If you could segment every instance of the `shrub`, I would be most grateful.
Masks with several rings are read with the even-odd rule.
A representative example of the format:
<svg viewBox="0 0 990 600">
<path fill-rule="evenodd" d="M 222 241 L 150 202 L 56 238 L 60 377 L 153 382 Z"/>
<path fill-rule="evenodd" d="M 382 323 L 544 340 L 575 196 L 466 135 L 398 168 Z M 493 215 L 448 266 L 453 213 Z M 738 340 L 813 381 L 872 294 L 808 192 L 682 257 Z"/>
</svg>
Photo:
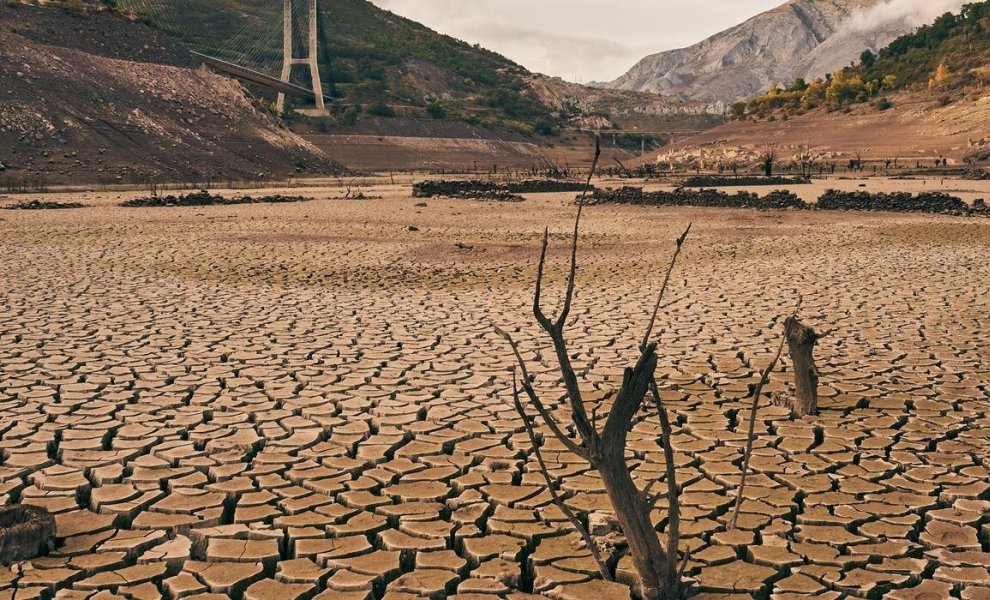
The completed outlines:
<svg viewBox="0 0 990 600">
<path fill-rule="evenodd" d="M 436 102 L 431 102 L 426 108 L 427 113 L 434 119 L 443 119 L 447 117 L 447 112 L 444 106 Z"/>
<path fill-rule="evenodd" d="M 547 120 L 540 120 L 533 127 L 533 131 L 537 134 L 544 136 L 555 136 L 559 134 L 559 129 L 555 123 Z"/>
<path fill-rule="evenodd" d="M 80 0 L 66 0 L 62 6 L 65 11 L 76 16 L 85 16 L 87 13 L 87 6 Z"/>
<path fill-rule="evenodd" d="M 356 124 L 358 119 L 359 111 L 357 107 L 353 106 L 347 108 L 343 113 L 340 120 L 341 124 L 347 126 L 352 126 Z"/>
<path fill-rule="evenodd" d="M 379 100 L 371 105 L 368 109 L 368 114 L 372 116 L 378 117 L 391 118 L 396 116 L 396 113 L 394 109 L 383 101 Z"/>
</svg>

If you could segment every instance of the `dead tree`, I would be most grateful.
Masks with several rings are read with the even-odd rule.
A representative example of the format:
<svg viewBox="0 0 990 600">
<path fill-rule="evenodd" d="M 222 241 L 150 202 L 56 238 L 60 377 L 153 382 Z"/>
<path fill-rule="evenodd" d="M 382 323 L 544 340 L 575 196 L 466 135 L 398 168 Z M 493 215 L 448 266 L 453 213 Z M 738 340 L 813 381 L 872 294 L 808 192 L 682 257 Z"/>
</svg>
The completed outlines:
<svg viewBox="0 0 990 600">
<path fill-rule="evenodd" d="M 791 316 L 785 323 L 785 333 L 781 338 L 776 352 L 770 363 L 763 371 L 753 393 L 753 400 L 750 412 L 750 420 L 747 437 L 747 443 L 744 453 L 740 483 L 737 493 L 733 512 L 727 524 L 727 529 L 732 532 L 735 528 L 744 498 L 745 489 L 755 436 L 755 424 L 763 388 L 769 380 L 771 374 L 779 362 L 787 335 L 786 323 L 795 317 Z M 801 303 L 801 299 L 799 296 L 798 305 L 793 315 L 796 315 Z"/>
<path fill-rule="evenodd" d="M 817 163 L 815 150 L 806 146 L 801 148 L 797 156 L 797 161 L 799 165 L 801 176 L 807 179 L 811 178 Z"/>
<path fill-rule="evenodd" d="M 46 509 L 30 505 L 12 505 L 0 508 L 0 564 L 7 564 L 34 559 L 44 555 L 54 546 L 56 531 L 55 517 Z"/>
<path fill-rule="evenodd" d="M 785 320 L 785 333 L 794 374 L 795 396 L 788 401 L 793 417 L 797 418 L 817 414 L 818 408 L 817 404 L 818 396 L 817 392 L 819 373 L 815 364 L 813 354 L 816 343 L 826 334 L 817 334 L 813 328 L 803 325 L 795 315 Z"/>
<path fill-rule="evenodd" d="M 679 503 L 669 417 L 660 397 L 655 375 L 657 363 L 657 343 L 649 341 L 670 276 L 690 228 L 677 241 L 677 246 L 659 293 L 635 365 L 626 369 L 621 387 L 615 395 L 603 428 L 599 428 L 597 409 L 589 413 L 581 391 L 565 338 L 565 328 L 571 308 L 575 283 L 579 226 L 585 197 L 600 156 L 600 148 L 596 152 L 584 193 L 579 199 L 573 233 L 567 289 L 560 314 L 553 320 L 543 312 L 541 298 L 549 235 L 545 229 L 538 266 L 533 306 L 536 321 L 550 339 L 566 392 L 573 427 L 579 435 L 577 439 L 568 437 L 533 387 L 533 379 L 514 339 L 506 332 L 496 327 L 496 332 L 508 342 L 516 359 L 523 393 L 542 421 L 567 450 L 586 461 L 600 476 L 640 578 L 639 595 L 646 600 L 669 600 L 678 596 L 680 579 L 686 560 L 678 568 L 679 522 Z M 626 438 L 636 416 L 643 407 L 648 393 L 652 394 L 661 425 L 662 443 L 666 465 L 666 491 L 650 496 L 650 484 L 641 491 L 634 481 L 626 459 Z M 600 572 L 606 580 L 614 579 L 610 568 L 599 555 L 586 528 L 556 493 L 520 395 L 519 386 L 514 383 L 513 401 L 530 437 L 540 467 L 551 491 L 551 497 L 580 534 L 598 562 Z M 666 548 L 661 543 L 650 513 L 657 501 L 664 498 L 668 501 L 669 524 Z"/>
<path fill-rule="evenodd" d="M 769 178 L 773 176 L 773 172 L 777 159 L 777 154 L 775 146 L 766 146 L 761 153 L 759 160 L 765 176 Z"/>
</svg>

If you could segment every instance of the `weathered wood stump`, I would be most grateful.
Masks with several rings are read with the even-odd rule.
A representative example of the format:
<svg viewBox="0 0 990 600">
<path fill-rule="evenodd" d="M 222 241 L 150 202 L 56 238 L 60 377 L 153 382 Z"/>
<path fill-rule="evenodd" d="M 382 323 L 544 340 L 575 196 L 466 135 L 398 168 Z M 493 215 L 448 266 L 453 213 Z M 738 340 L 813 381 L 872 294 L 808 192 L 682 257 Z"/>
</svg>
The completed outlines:
<svg viewBox="0 0 990 600">
<path fill-rule="evenodd" d="M 793 418 L 800 418 L 810 414 L 817 414 L 818 408 L 818 396 L 817 391 L 819 375 L 813 356 L 815 345 L 822 336 L 815 332 L 813 328 L 804 325 L 793 315 L 785 321 L 785 334 L 794 373 L 795 394 L 793 398 L 788 398 L 787 404 L 791 409 Z"/>
<path fill-rule="evenodd" d="M 53 546 L 56 532 L 56 523 L 53 515 L 43 508 L 27 505 L 15 505 L 0 508 L 0 564 L 7 564 L 36 558 L 45 554 Z"/>
</svg>

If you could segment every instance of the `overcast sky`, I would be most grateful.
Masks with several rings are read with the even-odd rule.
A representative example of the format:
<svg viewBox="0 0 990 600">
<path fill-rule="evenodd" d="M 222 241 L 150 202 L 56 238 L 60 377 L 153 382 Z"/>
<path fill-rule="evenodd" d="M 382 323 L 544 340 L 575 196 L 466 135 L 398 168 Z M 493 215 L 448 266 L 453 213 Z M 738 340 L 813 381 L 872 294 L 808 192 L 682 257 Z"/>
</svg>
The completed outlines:
<svg viewBox="0 0 990 600">
<path fill-rule="evenodd" d="M 641 58 L 654 52 L 688 46 L 781 3 L 785 0 L 594 0 L 372 0 L 375 4 L 447 34 L 501 53 L 531 70 L 582 82 L 611 80 L 621 75 Z"/>
</svg>

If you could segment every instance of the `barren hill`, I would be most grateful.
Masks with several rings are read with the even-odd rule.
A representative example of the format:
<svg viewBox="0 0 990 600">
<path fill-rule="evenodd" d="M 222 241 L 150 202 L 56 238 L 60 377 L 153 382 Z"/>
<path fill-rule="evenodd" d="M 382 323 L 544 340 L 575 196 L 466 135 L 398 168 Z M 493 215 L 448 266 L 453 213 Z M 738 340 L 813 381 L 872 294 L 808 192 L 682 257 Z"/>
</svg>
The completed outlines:
<svg viewBox="0 0 990 600">
<path fill-rule="evenodd" d="M 109 183 L 142 181 L 150 178 L 191 181 L 281 177 L 302 173 L 323 173 L 340 171 L 321 151 L 280 125 L 276 119 L 255 107 L 237 82 L 203 70 L 194 70 L 186 52 L 160 32 L 107 13 L 77 15 L 53 8 L 0 4 L 0 175 L 10 187 L 23 180 L 39 182 L 81 181 Z"/>
<path fill-rule="evenodd" d="M 818 161 L 844 164 L 848 159 L 859 156 L 868 161 L 897 160 L 899 166 L 912 168 L 918 165 L 932 167 L 934 158 L 945 157 L 949 165 L 962 166 L 968 161 L 975 165 L 990 163 L 990 94 L 968 97 L 946 106 L 925 92 L 903 92 L 892 96 L 893 108 L 880 112 L 866 104 L 853 105 L 847 113 L 820 108 L 783 120 L 751 120 L 735 121 L 672 145 L 648 159 L 711 170 L 719 163 L 726 165 L 736 162 L 741 166 L 754 164 L 764 145 L 775 145 L 782 161 L 788 161 L 800 151 L 810 151 Z"/>
<path fill-rule="evenodd" d="M 950 0 L 933 0 L 921 8 L 900 6 L 913 3 L 875 0 L 792 0 L 687 48 L 658 53 L 644 58 L 622 77 L 602 86 L 667 94 L 687 99 L 705 101 L 731 101 L 752 96 L 775 82 L 788 83 L 799 77 L 810 80 L 847 65 L 867 49 L 876 50 L 885 46 L 899 36 L 912 31 L 943 7 L 956 8 L 963 3 Z"/>
</svg>

